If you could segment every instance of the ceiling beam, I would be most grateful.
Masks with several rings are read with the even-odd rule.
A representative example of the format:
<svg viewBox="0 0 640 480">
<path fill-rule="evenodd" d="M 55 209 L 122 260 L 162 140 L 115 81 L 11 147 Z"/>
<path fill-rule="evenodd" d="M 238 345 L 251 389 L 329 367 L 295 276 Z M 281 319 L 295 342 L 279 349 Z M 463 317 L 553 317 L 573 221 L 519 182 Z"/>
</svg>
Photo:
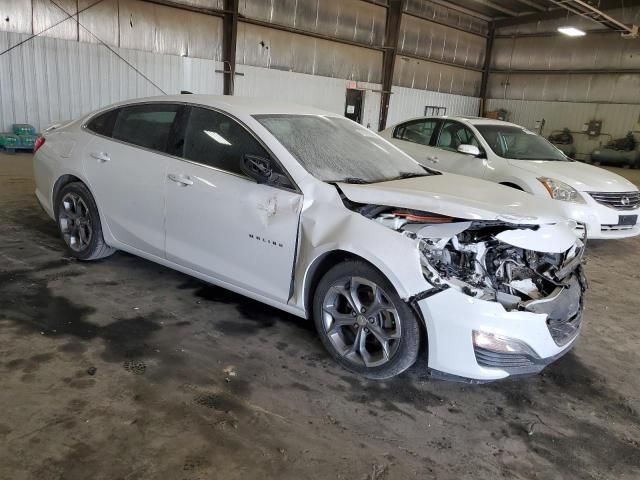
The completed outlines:
<svg viewBox="0 0 640 480">
<path fill-rule="evenodd" d="M 495 3 L 489 0 L 471 0 L 474 2 L 483 5 L 492 9 L 513 17 L 517 16 L 518 12 Z"/>
<path fill-rule="evenodd" d="M 566 10 L 559 8 L 547 11 L 523 15 L 515 17 L 497 20 L 494 22 L 496 29 L 503 27 L 539 22 L 540 21 L 549 20 L 566 17 L 569 13 Z"/>
<path fill-rule="evenodd" d="M 534 10 L 543 11 L 547 11 L 546 7 L 542 6 L 537 2 L 530 0 L 515 0 L 522 4 L 526 5 L 534 9 Z"/>
<path fill-rule="evenodd" d="M 485 21 L 489 22 L 493 20 L 491 17 L 482 14 L 476 11 L 460 6 L 456 5 L 444 0 L 430 0 L 431 3 L 439 5 L 458 12 L 478 18 Z"/>
</svg>

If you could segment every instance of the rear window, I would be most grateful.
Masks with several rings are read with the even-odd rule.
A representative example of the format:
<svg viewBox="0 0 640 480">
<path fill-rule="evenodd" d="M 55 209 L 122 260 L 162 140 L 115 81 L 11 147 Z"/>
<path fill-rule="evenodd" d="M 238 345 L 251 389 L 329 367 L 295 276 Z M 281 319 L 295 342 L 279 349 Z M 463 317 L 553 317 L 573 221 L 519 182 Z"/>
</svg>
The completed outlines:
<svg viewBox="0 0 640 480">
<path fill-rule="evenodd" d="M 114 124 L 112 138 L 146 148 L 163 152 L 166 151 L 168 139 L 175 119 L 180 106 L 173 104 L 146 104 L 124 107 L 120 109 Z"/>
<path fill-rule="evenodd" d="M 88 129 L 96 133 L 107 137 L 111 137 L 114 123 L 119 111 L 120 110 L 116 109 L 101 114 L 91 119 L 87 125 Z"/>
</svg>

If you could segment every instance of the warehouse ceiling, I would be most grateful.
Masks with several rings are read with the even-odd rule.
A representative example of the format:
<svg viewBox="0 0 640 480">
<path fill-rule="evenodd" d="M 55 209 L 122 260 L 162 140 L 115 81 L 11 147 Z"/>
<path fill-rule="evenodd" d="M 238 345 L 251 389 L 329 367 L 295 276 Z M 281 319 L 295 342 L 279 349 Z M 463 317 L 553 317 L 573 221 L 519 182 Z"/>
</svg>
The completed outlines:
<svg viewBox="0 0 640 480">
<path fill-rule="evenodd" d="M 623 18 L 625 8 L 640 6 L 640 0 L 450 0 L 446 1 L 438 0 L 432 2 L 478 17 L 487 21 L 494 21 L 497 26 L 515 25 L 550 19 L 560 18 L 564 16 L 582 16 L 590 19 L 606 28 L 623 31 L 625 30 L 621 24 L 638 24 L 638 19 Z M 615 14 L 602 16 L 602 12 L 615 10 Z"/>
</svg>

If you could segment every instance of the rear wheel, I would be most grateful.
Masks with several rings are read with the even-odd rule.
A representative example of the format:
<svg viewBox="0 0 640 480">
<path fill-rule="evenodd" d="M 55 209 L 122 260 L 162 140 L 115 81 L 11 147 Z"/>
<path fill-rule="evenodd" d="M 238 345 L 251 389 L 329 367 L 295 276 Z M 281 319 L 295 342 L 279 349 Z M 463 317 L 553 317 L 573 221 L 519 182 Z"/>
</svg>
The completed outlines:
<svg viewBox="0 0 640 480">
<path fill-rule="evenodd" d="M 400 298 L 391 284 L 379 271 L 363 261 L 348 261 L 337 265 L 327 272 L 319 283 L 314 296 L 313 311 L 316 328 L 325 347 L 338 363 L 349 370 L 371 379 L 385 379 L 399 374 L 408 368 L 416 361 L 419 349 L 420 331 L 416 316 L 409 306 Z"/>
<path fill-rule="evenodd" d="M 56 208 L 56 218 L 60 233 L 71 255 L 82 260 L 96 260 L 113 254 L 115 250 L 107 245 L 104 240 L 98 210 L 93 197 L 86 186 L 80 182 L 74 182 L 64 186 L 57 195 Z"/>
</svg>

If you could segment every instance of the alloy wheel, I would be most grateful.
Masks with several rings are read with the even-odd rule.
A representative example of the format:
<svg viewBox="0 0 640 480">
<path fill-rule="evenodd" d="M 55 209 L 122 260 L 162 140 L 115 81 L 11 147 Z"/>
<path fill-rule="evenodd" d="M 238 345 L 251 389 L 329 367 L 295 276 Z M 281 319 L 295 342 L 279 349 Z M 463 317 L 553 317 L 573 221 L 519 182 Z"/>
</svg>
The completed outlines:
<svg viewBox="0 0 640 480">
<path fill-rule="evenodd" d="M 64 239 L 66 243 L 73 251 L 80 252 L 87 248 L 91 241 L 93 233 L 91 225 L 90 211 L 85 202 L 77 193 L 69 192 L 64 195 L 61 201 L 59 209 L 59 224 Z"/>
<path fill-rule="evenodd" d="M 360 277 L 351 277 L 334 282 L 328 290 L 323 302 L 323 323 L 327 337 L 340 355 L 354 364 L 367 367 L 375 367 L 385 364 L 393 357 L 399 346 L 401 335 L 401 324 L 398 312 L 383 289 L 375 283 Z"/>
</svg>

